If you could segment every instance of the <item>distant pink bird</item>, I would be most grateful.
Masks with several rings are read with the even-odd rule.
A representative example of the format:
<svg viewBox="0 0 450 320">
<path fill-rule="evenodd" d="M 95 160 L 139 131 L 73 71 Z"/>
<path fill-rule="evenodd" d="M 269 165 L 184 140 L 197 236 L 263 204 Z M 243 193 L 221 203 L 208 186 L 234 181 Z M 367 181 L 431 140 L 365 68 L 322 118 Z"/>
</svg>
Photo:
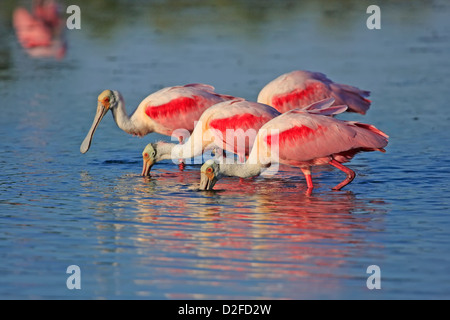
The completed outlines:
<svg viewBox="0 0 450 320">
<path fill-rule="evenodd" d="M 283 74 L 266 85 L 260 92 L 257 99 L 258 102 L 270 105 L 282 113 L 298 108 L 304 108 L 315 102 L 329 98 L 334 98 L 336 105 L 348 105 L 347 111 L 365 114 L 370 107 L 371 101 L 365 98 L 370 95 L 370 91 L 364 91 L 352 86 L 335 83 L 329 79 L 324 74 L 317 72 L 302 71 L 298 70 Z"/>
<path fill-rule="evenodd" d="M 184 86 L 177 86 L 164 88 L 146 97 L 139 105 L 130 117 L 128 116 L 125 109 L 125 104 L 122 96 L 118 91 L 106 90 L 101 93 L 98 97 L 98 103 L 97 112 L 91 127 L 86 137 L 80 147 L 81 153 L 85 153 L 89 150 L 93 136 L 100 122 L 107 112 L 111 110 L 115 121 L 119 128 L 128 133 L 141 137 L 152 132 L 170 136 L 176 129 L 185 129 L 191 133 L 194 129 L 195 123 L 206 109 L 217 103 L 236 98 L 232 96 L 219 94 L 214 92 L 214 87 L 204 84 L 189 84 Z M 179 137 L 180 142 L 183 140 Z"/>
<path fill-rule="evenodd" d="M 258 175 L 271 163 L 280 163 L 298 167 L 302 170 L 307 182 L 308 190 L 313 190 L 310 167 L 329 164 L 341 170 L 347 174 L 347 178 L 332 189 L 340 190 L 354 179 L 355 175 L 353 171 L 342 164 L 352 159 L 357 153 L 367 151 L 378 151 L 385 152 L 384 148 L 388 142 L 388 136 L 373 126 L 368 124 L 339 120 L 329 116 L 343 112 L 348 108 L 344 106 L 332 106 L 335 100 L 333 98 L 313 104 L 305 110 L 296 109 L 283 114 L 271 120 L 261 127 L 248 159 L 245 164 L 221 164 L 209 159 L 201 168 L 201 177 L 200 190 L 211 190 L 217 181 L 223 176 L 234 176 L 245 178 Z"/>
<path fill-rule="evenodd" d="M 147 176 L 155 163 L 166 159 L 170 159 L 174 160 L 192 158 L 201 155 L 207 148 L 212 149 L 221 149 L 238 155 L 241 162 L 245 162 L 245 156 L 249 155 L 258 131 L 263 125 L 280 114 L 277 110 L 267 105 L 248 101 L 239 98 L 233 100 L 222 102 L 214 105 L 209 108 L 201 115 L 195 128 L 188 140 L 183 144 L 179 145 L 172 143 L 163 142 L 151 143 L 147 145 L 143 152 L 143 166 L 142 175 Z"/>
<path fill-rule="evenodd" d="M 52 0 L 35 0 L 33 3 L 33 14 L 29 13 L 25 8 L 21 7 L 14 10 L 13 17 L 13 23 L 19 42 L 29 55 L 35 57 L 52 57 L 61 58 L 65 55 L 66 49 L 66 44 L 63 35 L 63 25 L 62 20 L 59 15 L 58 8 L 56 2 Z"/>
<path fill-rule="evenodd" d="M 58 6 L 56 0 L 34 0 L 33 12 L 35 17 L 43 22 L 52 29 L 60 28 L 63 23 L 63 21 L 61 18 Z"/>
</svg>

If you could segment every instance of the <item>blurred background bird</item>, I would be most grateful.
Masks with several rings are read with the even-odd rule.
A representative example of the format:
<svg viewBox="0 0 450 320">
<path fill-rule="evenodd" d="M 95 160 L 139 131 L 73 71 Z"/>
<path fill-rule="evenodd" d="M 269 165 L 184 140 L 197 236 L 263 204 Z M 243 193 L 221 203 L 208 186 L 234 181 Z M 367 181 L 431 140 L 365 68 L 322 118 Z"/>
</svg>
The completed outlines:
<svg viewBox="0 0 450 320">
<path fill-rule="evenodd" d="M 32 8 L 31 12 L 23 7 L 17 7 L 13 13 L 13 25 L 15 29 L 18 40 L 29 56 L 37 58 L 50 57 L 58 59 L 62 59 L 66 55 L 67 45 L 64 36 L 64 23 L 60 15 L 60 11 L 57 3 L 53 0 L 34 0 L 32 4 Z"/>
</svg>

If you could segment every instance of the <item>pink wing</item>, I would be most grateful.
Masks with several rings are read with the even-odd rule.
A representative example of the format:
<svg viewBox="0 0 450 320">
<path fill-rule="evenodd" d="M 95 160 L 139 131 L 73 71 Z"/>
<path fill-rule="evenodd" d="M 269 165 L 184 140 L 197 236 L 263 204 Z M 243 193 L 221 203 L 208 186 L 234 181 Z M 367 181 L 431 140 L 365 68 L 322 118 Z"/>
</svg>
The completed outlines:
<svg viewBox="0 0 450 320">
<path fill-rule="evenodd" d="M 42 3 L 38 3 L 38 4 L 34 6 L 33 11 L 34 16 L 44 22 L 48 26 L 53 29 L 58 28 L 62 24 L 62 20 L 60 17 L 58 5 L 53 0 L 49 0 Z"/>
<path fill-rule="evenodd" d="M 214 104 L 229 100 L 235 97 L 227 96 L 223 96 L 214 92 L 214 87 L 202 84 L 191 84 L 186 86 L 180 86 L 165 88 L 148 96 L 143 102 L 143 106 L 145 114 L 160 125 L 171 131 L 182 128 L 191 131 L 194 129 L 195 121 L 197 121 L 205 110 Z"/>
<path fill-rule="evenodd" d="M 310 72 L 312 79 L 319 81 L 325 84 L 329 87 L 331 95 L 335 100 L 335 105 L 345 105 L 349 106 L 348 111 L 362 114 L 365 114 L 370 107 L 371 101 L 365 98 L 370 97 L 370 91 L 360 89 L 356 87 L 344 84 L 339 84 L 334 82 L 328 78 L 325 74 L 317 72 Z"/>
<path fill-rule="evenodd" d="M 320 100 L 332 97 L 337 105 L 343 104 L 349 107 L 348 111 L 365 114 L 370 105 L 371 101 L 364 98 L 369 96 L 370 92 L 361 90 L 355 87 L 335 83 L 329 79 L 324 74 L 317 72 L 302 71 L 298 70 L 280 76 L 265 86 L 261 91 L 258 97 L 258 102 L 265 103 L 271 105 L 283 113 L 295 108 L 304 108 L 313 103 Z"/>
<path fill-rule="evenodd" d="M 188 84 L 181 87 L 190 87 L 206 91 L 213 92 L 215 91 L 215 88 L 213 86 L 205 84 L 199 83 L 191 83 L 193 84 Z M 180 88 L 178 87 L 171 87 L 171 89 L 176 88 Z"/>
<path fill-rule="evenodd" d="M 26 9 L 22 8 L 18 8 L 14 11 L 13 18 L 13 22 L 16 33 L 19 41 L 24 48 L 31 48 L 41 46 L 50 46 L 52 39 L 52 34 L 50 29 L 41 21 L 32 16 Z"/>
<path fill-rule="evenodd" d="M 241 99 L 220 103 L 212 108 L 218 109 L 208 121 L 208 127 L 214 135 L 216 144 L 225 150 L 241 155 L 248 155 L 252 147 L 260 128 L 269 121 L 281 114 L 276 109 L 266 105 Z"/>
<path fill-rule="evenodd" d="M 343 105 L 337 106 L 333 106 L 334 102 L 335 102 L 334 98 L 329 98 L 314 103 L 303 109 L 294 109 L 288 112 L 293 112 L 291 113 L 298 112 L 306 112 L 314 114 L 327 115 L 327 116 L 336 115 L 345 112 L 348 108 L 347 106 Z"/>
<path fill-rule="evenodd" d="M 34 9 L 34 15 L 30 14 L 26 9 L 20 7 L 15 10 L 13 16 L 13 22 L 19 42 L 28 54 L 33 57 L 53 57 L 60 59 L 64 57 L 67 49 L 66 42 L 63 35 L 61 19 L 58 12 L 56 3 L 53 0 L 43 3 L 36 2 Z"/>
<path fill-rule="evenodd" d="M 258 97 L 258 102 L 269 104 L 278 110 L 283 113 L 296 108 L 304 108 L 314 102 L 328 98 L 331 96 L 331 91 L 327 84 L 320 81 L 316 81 L 312 76 L 312 73 L 304 71 L 294 71 L 280 76 L 265 86 L 261 91 Z"/>
<path fill-rule="evenodd" d="M 278 129 L 280 133 L 268 134 L 263 137 L 265 143 L 269 146 L 278 142 L 280 162 L 298 166 L 307 165 L 322 164 L 328 162 L 332 156 L 337 160 L 341 162 L 349 161 L 357 152 L 366 151 L 382 150 L 388 143 L 387 135 L 373 126 L 354 122 L 347 122 L 324 116 L 304 113 L 289 113 L 281 115 L 268 123 L 263 129 Z"/>
<path fill-rule="evenodd" d="M 188 84 L 183 87 L 193 87 L 200 90 L 206 91 L 221 98 L 223 101 L 232 100 L 236 99 L 236 97 L 229 95 L 219 94 L 215 92 L 215 88 L 213 86 L 204 84 L 196 83 L 192 84 Z"/>
</svg>

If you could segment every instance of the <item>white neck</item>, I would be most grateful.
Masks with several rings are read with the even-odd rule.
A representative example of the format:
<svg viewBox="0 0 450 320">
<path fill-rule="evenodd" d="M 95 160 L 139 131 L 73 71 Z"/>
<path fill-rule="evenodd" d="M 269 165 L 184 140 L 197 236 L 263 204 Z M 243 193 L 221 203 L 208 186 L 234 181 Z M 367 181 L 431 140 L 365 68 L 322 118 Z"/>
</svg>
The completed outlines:
<svg viewBox="0 0 450 320">
<path fill-rule="evenodd" d="M 272 152 L 278 157 L 278 149 L 267 149 L 267 145 L 259 143 L 259 135 L 256 141 L 255 141 L 249 156 L 245 163 L 241 164 L 235 163 L 224 163 L 219 164 L 219 171 L 221 175 L 228 176 L 234 176 L 243 178 L 247 178 L 255 176 L 260 175 L 264 168 L 269 167 L 273 163 L 279 162 L 273 159 Z"/>
<path fill-rule="evenodd" d="M 194 144 L 194 139 L 189 139 L 183 144 L 179 144 L 162 142 L 158 142 L 156 145 L 158 161 L 168 159 L 176 160 L 192 158 L 201 155 L 203 151 L 203 146 L 200 140 Z"/>
<path fill-rule="evenodd" d="M 260 164 L 251 164 L 247 162 L 243 164 L 220 164 L 219 171 L 220 169 L 220 174 L 224 176 L 233 176 L 243 178 L 247 178 L 259 175 L 261 173 L 262 169 L 262 165 Z"/>
<path fill-rule="evenodd" d="M 142 136 L 149 133 L 154 132 L 153 128 L 149 128 L 149 124 L 147 123 L 143 126 L 138 116 L 135 116 L 137 108 L 134 113 L 130 116 L 127 114 L 123 98 L 119 92 L 115 91 L 115 95 L 117 100 L 117 105 L 111 109 L 114 119 L 118 127 L 127 133 Z"/>
<path fill-rule="evenodd" d="M 156 147 L 157 153 L 157 157 L 158 161 L 169 159 L 179 159 L 181 158 L 172 157 L 174 147 L 178 145 L 174 143 L 158 142 L 157 141 Z"/>
</svg>

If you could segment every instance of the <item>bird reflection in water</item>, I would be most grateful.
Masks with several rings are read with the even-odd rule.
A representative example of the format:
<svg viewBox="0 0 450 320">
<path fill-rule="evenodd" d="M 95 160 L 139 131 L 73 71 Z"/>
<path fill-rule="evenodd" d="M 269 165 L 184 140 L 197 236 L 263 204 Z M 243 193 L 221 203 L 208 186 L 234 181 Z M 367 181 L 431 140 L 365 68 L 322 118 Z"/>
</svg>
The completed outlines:
<svg viewBox="0 0 450 320">
<path fill-rule="evenodd" d="M 60 15 L 60 11 L 56 0 L 33 0 L 31 14 L 25 7 L 18 7 L 14 10 L 13 17 L 13 23 L 19 43 L 31 57 L 40 58 L 52 58 L 61 59 L 65 56 L 67 47 L 63 32 L 65 25 Z"/>
<path fill-rule="evenodd" d="M 279 178 L 257 178 L 241 180 L 238 184 L 233 178 L 223 180 L 221 189 L 213 192 L 200 192 L 191 186 L 198 182 L 198 167 L 189 167 L 183 175 L 159 168 L 153 172 L 154 178 L 133 176 L 118 180 L 117 190 L 128 190 L 122 194 L 116 192 L 115 201 L 124 201 L 132 210 L 116 212 L 118 220 L 126 219 L 128 230 L 141 253 L 135 262 L 152 268 L 154 275 L 134 280 L 137 285 L 154 287 L 158 279 L 165 279 L 164 286 L 172 281 L 177 284 L 194 280 L 209 286 L 233 286 L 233 290 L 240 286 L 243 279 L 263 280 L 266 292 L 255 293 L 255 298 L 272 297 L 274 291 L 281 295 L 296 296 L 296 287 L 289 284 L 301 281 L 310 290 L 327 288 L 332 292 L 338 292 L 342 284 L 338 274 L 343 265 L 347 265 L 351 256 L 364 256 L 373 244 L 367 241 L 364 234 L 384 229 L 380 216 L 382 201 L 375 205 L 357 197 L 350 191 L 333 192 L 328 190 L 309 196 L 297 191 L 302 188 L 306 189 L 306 184 L 287 168 Z M 167 292 L 168 298 L 194 298 L 193 293 Z M 122 228 L 117 228 L 116 242 L 128 236 Z M 283 288 L 278 287 L 279 280 L 284 284 Z M 371 213 L 378 213 L 375 220 Z M 202 298 L 219 298 L 206 296 Z M 108 219 L 103 224 L 112 221 Z"/>
</svg>

